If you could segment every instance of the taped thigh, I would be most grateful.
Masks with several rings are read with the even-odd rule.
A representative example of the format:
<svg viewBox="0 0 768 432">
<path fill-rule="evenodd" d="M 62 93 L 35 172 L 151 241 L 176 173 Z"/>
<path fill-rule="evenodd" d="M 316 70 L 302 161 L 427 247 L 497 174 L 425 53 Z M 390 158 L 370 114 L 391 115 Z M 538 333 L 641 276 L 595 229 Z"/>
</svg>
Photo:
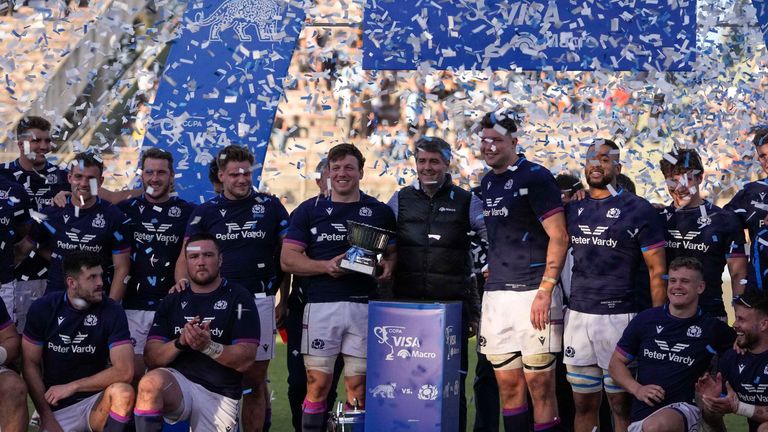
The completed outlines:
<svg viewBox="0 0 768 432">
<path fill-rule="evenodd" d="M 349 355 L 343 355 L 344 365 L 344 372 L 345 376 L 362 376 L 366 374 L 366 359 Z"/>
<path fill-rule="evenodd" d="M 495 370 L 510 370 L 519 369 L 523 367 L 522 355 L 520 351 L 504 354 L 486 354 L 487 359 Z"/>
<path fill-rule="evenodd" d="M 334 371 L 334 367 L 336 359 L 336 356 L 317 356 L 305 354 L 303 356 L 305 367 L 308 370 L 315 370 L 321 372 L 325 374 L 332 375 Z"/>
<path fill-rule="evenodd" d="M 603 369 L 603 376 L 602 378 L 606 393 L 622 393 L 627 391 L 617 383 L 613 379 L 608 371 Z"/>
<path fill-rule="evenodd" d="M 526 372 L 545 372 L 555 369 L 556 357 L 553 353 L 541 353 L 539 354 L 531 354 L 522 356 L 522 362 Z"/>
<path fill-rule="evenodd" d="M 602 389 L 603 376 L 602 369 L 596 366 L 586 366 L 566 365 L 567 371 L 566 377 L 574 393 L 580 393 L 585 394 L 601 392 Z"/>
</svg>

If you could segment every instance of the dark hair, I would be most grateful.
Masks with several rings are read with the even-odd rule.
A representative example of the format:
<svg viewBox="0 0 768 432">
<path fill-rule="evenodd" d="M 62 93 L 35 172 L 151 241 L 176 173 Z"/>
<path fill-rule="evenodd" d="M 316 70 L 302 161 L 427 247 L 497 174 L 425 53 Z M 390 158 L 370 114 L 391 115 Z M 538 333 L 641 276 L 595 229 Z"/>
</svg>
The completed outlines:
<svg viewBox="0 0 768 432">
<path fill-rule="evenodd" d="M 342 159 L 349 155 L 353 156 L 357 159 L 360 171 L 364 168 L 365 159 L 361 152 L 357 147 L 352 144 L 344 143 L 335 146 L 330 149 L 327 156 L 327 159 L 329 163 L 337 161 Z"/>
<path fill-rule="evenodd" d="M 146 159 L 158 159 L 167 161 L 171 173 L 175 172 L 174 171 L 173 164 L 173 157 L 171 153 L 167 151 L 161 149 L 155 148 L 150 148 L 142 153 L 140 164 L 142 169 L 144 168 L 144 164 Z"/>
<path fill-rule="evenodd" d="M 557 175 L 556 180 L 557 183 L 561 192 L 570 198 L 576 192 L 585 188 L 580 179 L 573 175 L 564 173 Z"/>
<path fill-rule="evenodd" d="M 427 152 L 440 154 L 445 162 L 449 164 L 452 157 L 450 145 L 444 140 L 438 137 L 424 136 L 419 139 L 415 144 L 414 157 L 418 158 L 418 152 L 419 150 Z"/>
<path fill-rule="evenodd" d="M 328 159 L 326 158 L 322 158 L 318 163 L 315 168 L 315 172 L 317 173 L 321 173 L 324 171 L 328 169 Z"/>
<path fill-rule="evenodd" d="M 77 154 L 72 161 L 73 165 L 77 165 L 81 168 L 92 167 L 98 167 L 100 174 L 103 174 L 104 168 L 104 164 L 102 159 L 90 151 L 86 151 Z"/>
<path fill-rule="evenodd" d="M 218 154 L 216 159 L 219 170 L 225 170 L 226 166 L 229 162 L 247 162 L 252 165 L 253 165 L 255 159 L 253 154 L 247 146 L 229 145 L 222 149 Z"/>
<path fill-rule="evenodd" d="M 208 232 L 198 232 L 200 233 L 192 234 L 186 241 L 186 246 L 190 245 L 192 243 L 200 241 L 212 241 L 216 248 L 219 253 L 221 252 L 221 247 L 218 241 L 214 235 Z M 185 248 L 185 257 L 186 255 L 186 247 Z"/>
<path fill-rule="evenodd" d="M 103 265 L 102 263 L 101 257 L 96 253 L 88 251 L 74 251 L 63 256 L 62 266 L 65 277 L 71 277 L 75 278 L 81 274 L 84 268 L 88 269 Z"/>
<path fill-rule="evenodd" d="M 32 129 L 37 129 L 43 131 L 51 131 L 51 123 L 47 120 L 41 117 L 37 116 L 26 116 L 19 122 L 16 129 L 17 139 L 22 135 L 28 131 Z"/>
<path fill-rule="evenodd" d="M 617 185 L 629 192 L 636 195 L 636 187 L 634 182 L 627 176 L 625 174 L 619 173 L 616 178 Z"/>
<path fill-rule="evenodd" d="M 754 134 L 753 141 L 753 145 L 758 148 L 765 144 L 768 144 L 768 125 L 760 125 L 762 126 L 757 126 L 752 129 L 752 131 Z"/>
<path fill-rule="evenodd" d="M 768 316 L 768 295 L 763 291 L 754 290 L 754 289 L 752 290 L 747 290 L 744 294 L 734 297 L 733 302 L 734 306 L 738 305 L 752 309 L 755 309 Z"/>
<path fill-rule="evenodd" d="M 686 268 L 698 272 L 703 279 L 703 266 L 701 262 L 697 259 L 692 257 L 686 256 L 679 256 L 671 261 L 668 267 L 668 272 L 682 268 Z"/>
<path fill-rule="evenodd" d="M 219 168 L 217 163 L 214 159 L 209 165 L 208 176 L 210 183 L 215 185 L 216 184 L 221 183 L 221 182 L 218 177 Z"/>
<path fill-rule="evenodd" d="M 481 120 L 480 124 L 482 128 L 489 129 L 493 129 L 495 125 L 499 125 L 506 130 L 507 135 L 518 131 L 518 116 L 513 110 L 508 109 L 500 112 L 490 112 L 485 114 Z"/>
<path fill-rule="evenodd" d="M 665 178 L 669 178 L 675 175 L 685 174 L 691 171 L 699 179 L 703 174 L 704 167 L 698 152 L 694 149 L 677 149 L 667 153 L 667 157 L 660 159 L 660 168 Z M 675 160 L 674 164 L 669 159 Z"/>
</svg>

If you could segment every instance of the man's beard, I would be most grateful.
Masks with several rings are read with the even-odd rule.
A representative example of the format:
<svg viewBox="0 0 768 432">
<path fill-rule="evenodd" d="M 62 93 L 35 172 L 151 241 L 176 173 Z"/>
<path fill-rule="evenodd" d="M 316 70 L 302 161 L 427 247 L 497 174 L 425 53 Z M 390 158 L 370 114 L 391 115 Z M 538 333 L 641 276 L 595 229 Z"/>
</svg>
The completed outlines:
<svg viewBox="0 0 768 432">
<path fill-rule="evenodd" d="M 587 177 L 587 181 L 588 185 L 592 188 L 601 189 L 607 189 L 608 185 L 613 183 L 615 178 L 603 172 L 602 180 L 598 182 L 592 181 L 589 175 Z"/>
<path fill-rule="evenodd" d="M 209 273 L 209 276 L 205 278 L 198 278 L 195 273 L 190 275 L 190 279 L 196 284 L 202 286 L 207 285 L 214 281 L 220 275 L 217 273 Z"/>
<path fill-rule="evenodd" d="M 740 348 L 744 349 L 749 350 L 755 345 L 757 341 L 757 337 L 752 334 L 748 332 L 744 332 L 744 335 L 737 339 L 737 344 Z"/>
</svg>

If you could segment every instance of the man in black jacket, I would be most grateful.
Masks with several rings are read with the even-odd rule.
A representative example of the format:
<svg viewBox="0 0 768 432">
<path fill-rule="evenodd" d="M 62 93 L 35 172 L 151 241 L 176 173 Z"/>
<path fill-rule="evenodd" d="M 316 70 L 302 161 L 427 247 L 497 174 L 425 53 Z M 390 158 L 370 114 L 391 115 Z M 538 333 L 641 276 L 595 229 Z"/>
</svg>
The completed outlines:
<svg viewBox="0 0 768 432">
<path fill-rule="evenodd" d="M 451 149 L 449 144 L 440 138 L 423 137 L 417 141 L 414 153 L 418 178 L 413 185 L 406 187 L 395 193 L 388 203 L 397 217 L 397 233 L 398 255 L 393 292 L 395 299 L 438 301 L 463 301 L 462 326 L 463 348 L 461 354 L 461 380 L 460 431 L 466 431 L 466 399 L 464 390 L 467 366 L 467 339 L 476 329 L 479 318 L 479 298 L 472 276 L 472 262 L 470 252 L 470 233 L 474 231 L 485 237 L 485 231 L 482 212 L 482 202 L 470 192 L 452 184 L 451 176 L 447 173 L 451 160 Z"/>
</svg>

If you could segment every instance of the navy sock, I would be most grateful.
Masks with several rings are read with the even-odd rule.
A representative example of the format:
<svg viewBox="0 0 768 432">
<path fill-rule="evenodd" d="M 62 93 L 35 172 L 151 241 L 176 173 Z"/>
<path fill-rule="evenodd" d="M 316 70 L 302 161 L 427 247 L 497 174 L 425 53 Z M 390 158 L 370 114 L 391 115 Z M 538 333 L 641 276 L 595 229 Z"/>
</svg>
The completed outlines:
<svg viewBox="0 0 768 432">
<path fill-rule="evenodd" d="M 561 422 L 559 418 L 555 418 L 553 421 L 545 423 L 534 423 L 534 432 L 558 432 L 562 430 L 561 426 Z"/>
<path fill-rule="evenodd" d="M 528 407 L 527 404 L 516 408 L 508 409 L 502 409 L 504 429 L 505 432 L 526 432 L 530 430 L 530 425 L 528 417 Z"/>
<path fill-rule="evenodd" d="M 162 412 L 158 410 L 144 410 L 134 409 L 134 419 L 137 432 L 161 432 L 163 428 L 163 421 Z"/>
<path fill-rule="evenodd" d="M 103 432 L 124 432 L 128 431 L 131 424 L 132 418 L 130 414 L 127 416 L 122 416 L 110 410 L 106 423 L 104 427 Z"/>
<path fill-rule="evenodd" d="M 305 399 L 303 404 L 302 421 L 302 432 L 320 432 L 324 430 L 324 425 L 326 410 L 326 401 L 311 402 Z"/>
</svg>

